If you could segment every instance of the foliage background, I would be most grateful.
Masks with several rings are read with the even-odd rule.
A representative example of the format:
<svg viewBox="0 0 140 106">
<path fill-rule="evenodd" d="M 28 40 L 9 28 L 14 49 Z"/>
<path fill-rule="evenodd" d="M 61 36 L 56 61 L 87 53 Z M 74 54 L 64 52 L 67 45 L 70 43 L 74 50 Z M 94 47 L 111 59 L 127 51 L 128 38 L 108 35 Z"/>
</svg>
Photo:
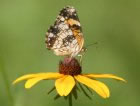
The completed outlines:
<svg viewBox="0 0 140 106">
<path fill-rule="evenodd" d="M 77 9 L 78 13 L 83 29 L 84 36 L 85 40 L 85 45 L 92 44 L 90 43 L 98 42 L 98 45 L 89 47 L 84 57 L 83 64 L 83 73 L 112 73 L 122 77 L 126 79 L 129 82 L 126 84 L 112 80 L 101 80 L 104 82 L 110 87 L 111 93 L 111 97 L 105 100 L 100 97 L 96 94 L 94 94 L 91 101 L 86 98 L 82 93 L 79 93 L 79 99 L 73 102 L 74 106 L 86 106 L 84 105 L 91 106 L 133 106 L 140 106 L 140 85 L 139 81 L 140 69 L 140 6 L 140 0 L 0 0 L 0 106 L 66 106 L 69 104 L 62 97 L 54 102 L 53 97 L 55 96 L 55 92 L 50 95 L 47 95 L 47 91 L 54 85 L 54 81 L 43 81 L 38 84 L 29 90 L 24 90 L 24 83 L 21 83 L 15 86 L 11 84 L 13 80 L 22 75 L 30 73 L 57 71 L 58 62 L 61 57 L 57 57 L 50 51 L 46 50 L 44 41 L 45 33 L 51 24 L 53 24 L 55 19 L 58 14 L 60 9 L 67 5 L 72 5 Z"/>
</svg>

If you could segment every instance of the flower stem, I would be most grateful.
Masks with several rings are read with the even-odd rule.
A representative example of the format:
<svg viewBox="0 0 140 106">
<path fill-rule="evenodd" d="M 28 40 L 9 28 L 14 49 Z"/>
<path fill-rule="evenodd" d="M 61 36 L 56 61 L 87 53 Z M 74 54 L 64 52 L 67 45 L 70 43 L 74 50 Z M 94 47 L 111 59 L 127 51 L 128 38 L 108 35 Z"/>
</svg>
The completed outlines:
<svg viewBox="0 0 140 106">
<path fill-rule="evenodd" d="M 69 106 L 72 106 L 72 94 L 70 92 L 69 97 Z"/>
<path fill-rule="evenodd" d="M 1 74 L 2 75 L 5 86 L 8 97 L 9 101 L 9 105 L 12 106 L 14 106 L 14 102 L 11 92 L 8 79 L 7 75 L 4 69 L 4 65 L 2 61 L 2 59 L 0 62 Z"/>
</svg>

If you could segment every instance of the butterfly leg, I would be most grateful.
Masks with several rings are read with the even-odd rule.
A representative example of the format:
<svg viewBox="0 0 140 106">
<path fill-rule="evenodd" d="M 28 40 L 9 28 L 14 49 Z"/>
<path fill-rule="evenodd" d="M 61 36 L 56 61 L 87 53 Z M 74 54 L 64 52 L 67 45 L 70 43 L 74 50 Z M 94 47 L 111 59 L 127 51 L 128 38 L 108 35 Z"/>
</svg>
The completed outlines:
<svg viewBox="0 0 140 106">
<path fill-rule="evenodd" d="M 87 48 L 83 47 L 79 54 L 77 55 L 81 58 L 79 59 L 81 66 L 82 64 L 82 62 L 83 56 L 87 50 Z"/>
<path fill-rule="evenodd" d="M 82 59 L 83 55 L 81 54 L 78 55 L 80 59 L 79 58 L 80 64 L 81 66 L 82 64 Z"/>
</svg>

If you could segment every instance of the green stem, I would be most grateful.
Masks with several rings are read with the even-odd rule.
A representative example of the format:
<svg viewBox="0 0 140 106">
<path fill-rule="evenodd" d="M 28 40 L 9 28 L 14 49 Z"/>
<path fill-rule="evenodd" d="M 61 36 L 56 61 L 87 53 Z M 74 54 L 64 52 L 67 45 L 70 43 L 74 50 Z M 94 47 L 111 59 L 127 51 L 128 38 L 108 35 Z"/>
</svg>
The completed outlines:
<svg viewBox="0 0 140 106">
<path fill-rule="evenodd" d="M 8 79 L 7 75 L 4 69 L 4 65 L 1 59 L 0 64 L 1 70 L 1 74 L 3 78 L 6 90 L 6 92 L 8 96 L 8 98 L 10 102 L 10 106 L 14 106 L 14 102 L 11 92 Z"/>
<path fill-rule="evenodd" d="M 72 94 L 71 93 L 67 96 L 69 96 L 69 106 L 72 106 Z"/>
</svg>

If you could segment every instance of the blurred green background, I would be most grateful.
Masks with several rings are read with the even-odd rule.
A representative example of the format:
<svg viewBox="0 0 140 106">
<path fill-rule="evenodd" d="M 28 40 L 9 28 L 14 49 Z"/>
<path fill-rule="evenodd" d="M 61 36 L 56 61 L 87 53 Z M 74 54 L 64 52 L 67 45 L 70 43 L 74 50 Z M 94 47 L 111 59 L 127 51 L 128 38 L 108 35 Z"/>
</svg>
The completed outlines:
<svg viewBox="0 0 140 106">
<path fill-rule="evenodd" d="M 23 82 L 14 86 L 12 85 L 12 81 L 18 77 L 25 74 L 31 73 L 57 71 L 58 67 L 58 62 L 61 58 L 54 55 L 52 51 L 48 51 L 45 47 L 44 38 L 45 38 L 45 34 L 49 26 L 53 24 L 55 19 L 59 12 L 64 6 L 69 5 L 74 6 L 77 10 L 81 23 L 83 30 L 85 41 L 85 45 L 97 42 L 99 43 L 95 46 L 90 46 L 88 50 L 84 56 L 83 63 L 83 73 L 110 73 L 115 74 L 124 78 L 129 82 L 126 84 L 108 79 L 102 81 L 106 83 L 109 87 L 111 91 L 111 97 L 105 100 L 99 97 L 95 92 L 92 101 L 89 100 L 81 93 L 78 94 L 79 96 L 78 100 L 74 100 L 73 103 L 74 106 L 113 106 L 140 106 L 140 82 L 140 37 L 140 0 L 0 0 L 0 106 L 68 106 L 68 102 L 61 98 L 55 101 L 53 99 L 56 93 L 55 92 L 47 96 L 47 91 L 54 85 L 54 81 L 43 81 L 38 84 L 31 89 L 28 90 L 24 89 L 24 84 Z"/>
</svg>

